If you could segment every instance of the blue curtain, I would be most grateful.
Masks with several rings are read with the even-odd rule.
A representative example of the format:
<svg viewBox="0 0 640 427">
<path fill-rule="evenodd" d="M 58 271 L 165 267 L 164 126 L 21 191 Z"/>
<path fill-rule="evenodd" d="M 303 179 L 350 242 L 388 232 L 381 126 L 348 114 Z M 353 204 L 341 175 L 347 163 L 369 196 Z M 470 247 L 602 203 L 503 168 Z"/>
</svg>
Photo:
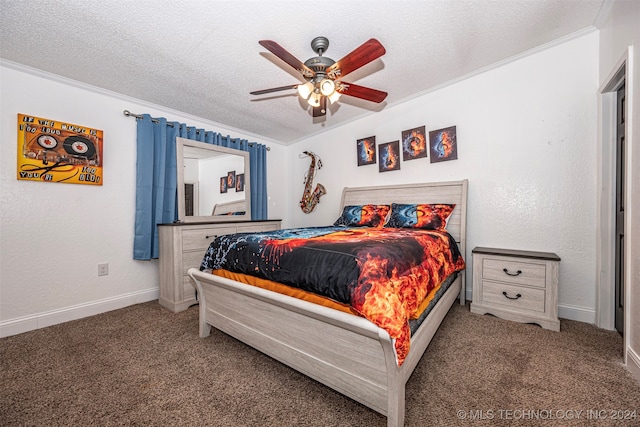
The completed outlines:
<svg viewBox="0 0 640 427">
<path fill-rule="evenodd" d="M 147 113 L 137 120 L 136 205 L 134 247 L 134 259 L 147 260 L 159 257 L 158 240 L 158 224 L 171 223 L 177 220 L 177 191 L 176 138 L 180 137 L 250 152 L 251 220 L 264 220 L 268 218 L 267 205 L 266 153 L 267 149 L 265 145 L 237 138 L 225 137 L 218 133 L 199 129 L 175 122 L 169 122 L 164 118 L 152 118 Z"/>
<path fill-rule="evenodd" d="M 138 122 L 137 126 L 136 197 L 136 213 L 134 243 L 134 259 L 147 260 L 153 258 L 158 258 L 158 235 L 157 224 L 170 223 L 177 219 L 177 202 L 176 197 L 177 185 L 176 156 L 175 139 L 179 130 L 179 125 L 168 126 L 165 118 L 153 120 L 146 114 Z"/>
</svg>

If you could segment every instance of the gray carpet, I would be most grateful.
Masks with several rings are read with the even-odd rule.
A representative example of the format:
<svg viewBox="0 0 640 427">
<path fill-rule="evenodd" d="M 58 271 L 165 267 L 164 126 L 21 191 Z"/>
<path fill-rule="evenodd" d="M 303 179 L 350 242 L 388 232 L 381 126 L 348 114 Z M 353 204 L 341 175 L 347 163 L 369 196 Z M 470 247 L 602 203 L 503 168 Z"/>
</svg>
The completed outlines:
<svg viewBox="0 0 640 427">
<path fill-rule="evenodd" d="M 386 426 L 384 417 L 281 364 L 216 330 L 207 339 L 198 338 L 197 307 L 175 314 L 161 308 L 155 301 L 76 321 L 0 339 L 0 426 Z M 640 387 L 622 365 L 622 338 L 615 332 L 605 331 L 584 323 L 562 320 L 560 333 L 470 313 L 467 306 L 454 305 L 407 384 L 406 426 L 476 426 L 480 425 L 567 426 L 640 425 Z M 636 411 L 636 419 L 613 421 L 614 410 Z"/>
</svg>

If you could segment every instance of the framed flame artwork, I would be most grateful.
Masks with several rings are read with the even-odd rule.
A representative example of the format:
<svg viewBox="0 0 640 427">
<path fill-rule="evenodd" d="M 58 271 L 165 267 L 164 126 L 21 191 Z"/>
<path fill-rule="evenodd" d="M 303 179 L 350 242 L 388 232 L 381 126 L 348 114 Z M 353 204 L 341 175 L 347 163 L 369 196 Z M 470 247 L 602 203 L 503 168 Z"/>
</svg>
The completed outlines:
<svg viewBox="0 0 640 427">
<path fill-rule="evenodd" d="M 400 170 L 400 160 L 399 145 L 399 141 L 395 141 L 379 145 L 379 172 L 383 172 L 395 170 Z"/>
<path fill-rule="evenodd" d="M 229 171 L 227 174 L 227 188 L 230 189 L 235 189 L 235 185 L 236 175 L 235 171 Z"/>
<path fill-rule="evenodd" d="M 430 160 L 431 163 L 458 159 L 457 158 L 457 143 L 456 126 L 445 128 L 429 132 L 430 150 L 431 155 Z"/>
<path fill-rule="evenodd" d="M 103 185 L 103 131 L 82 126 L 24 114 L 18 114 L 17 135 L 17 180 L 69 183 L 92 185 Z"/>
<path fill-rule="evenodd" d="M 425 129 L 425 126 L 421 126 L 413 129 L 402 131 L 402 145 L 403 161 L 411 160 L 419 158 L 423 158 L 427 157 L 427 141 Z"/>
<path fill-rule="evenodd" d="M 244 179 L 244 174 L 237 174 L 236 177 L 235 187 L 235 191 L 238 192 L 244 191 L 245 184 Z"/>
<path fill-rule="evenodd" d="M 357 150 L 358 166 L 368 165 L 376 163 L 376 139 L 374 135 L 370 137 L 364 138 L 357 140 Z"/>
</svg>

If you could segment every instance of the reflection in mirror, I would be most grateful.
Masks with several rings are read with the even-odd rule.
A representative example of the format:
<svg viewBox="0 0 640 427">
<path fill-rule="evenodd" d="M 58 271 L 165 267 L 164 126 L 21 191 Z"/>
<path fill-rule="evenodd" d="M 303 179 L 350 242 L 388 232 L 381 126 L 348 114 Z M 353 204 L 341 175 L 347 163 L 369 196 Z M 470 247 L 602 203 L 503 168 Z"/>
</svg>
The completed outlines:
<svg viewBox="0 0 640 427">
<path fill-rule="evenodd" d="M 178 169 L 177 173 L 178 201 L 178 219 L 183 222 L 226 221 L 249 220 L 251 216 L 250 210 L 249 153 L 247 152 L 181 138 L 177 138 L 176 152 Z"/>
</svg>

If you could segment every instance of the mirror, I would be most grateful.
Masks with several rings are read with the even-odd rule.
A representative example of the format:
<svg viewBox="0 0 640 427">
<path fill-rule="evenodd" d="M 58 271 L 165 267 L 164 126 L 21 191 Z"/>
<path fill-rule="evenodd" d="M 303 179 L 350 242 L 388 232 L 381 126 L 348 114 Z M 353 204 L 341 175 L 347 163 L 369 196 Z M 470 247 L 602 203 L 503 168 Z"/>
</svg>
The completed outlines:
<svg viewBox="0 0 640 427">
<path fill-rule="evenodd" d="M 230 221 L 251 220 L 250 199 L 250 156 L 248 152 L 181 138 L 176 138 L 177 176 L 178 220 L 185 223 L 195 222 Z"/>
</svg>

